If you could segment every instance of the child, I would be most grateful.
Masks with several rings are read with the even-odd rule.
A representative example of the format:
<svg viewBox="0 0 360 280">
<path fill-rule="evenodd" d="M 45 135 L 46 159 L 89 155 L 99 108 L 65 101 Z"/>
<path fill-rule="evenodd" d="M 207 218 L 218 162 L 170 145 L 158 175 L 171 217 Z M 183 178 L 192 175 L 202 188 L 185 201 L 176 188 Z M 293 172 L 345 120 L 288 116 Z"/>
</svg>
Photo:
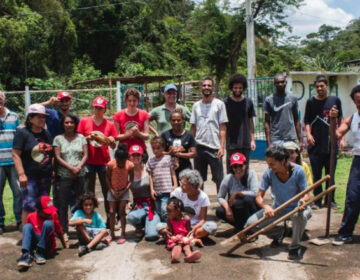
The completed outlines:
<svg viewBox="0 0 360 280">
<path fill-rule="evenodd" d="M 125 234 L 126 220 L 126 207 L 129 200 L 129 189 L 133 182 L 134 178 L 134 164 L 128 160 L 129 155 L 128 154 L 127 145 L 120 143 L 115 153 L 115 159 L 110 161 L 107 166 L 107 170 L 106 175 L 107 185 L 109 189 L 107 195 L 107 199 L 109 202 L 110 224 L 110 228 L 111 240 L 115 238 L 114 229 L 115 225 L 115 221 L 116 209 L 119 209 L 119 213 L 121 225 L 121 237 L 117 240 L 117 244 L 122 244 L 126 242 Z"/>
<path fill-rule="evenodd" d="M 105 225 L 99 213 L 95 212 L 94 209 L 98 207 L 98 201 L 93 193 L 84 193 L 79 199 L 77 203 L 77 209 L 69 222 L 69 226 L 76 226 L 77 231 L 80 245 L 78 255 L 80 257 L 90 252 L 94 247 L 96 250 L 100 250 L 108 246 L 101 241 L 108 235 Z"/>
<path fill-rule="evenodd" d="M 64 239 L 63 233 L 58 216 L 57 210 L 53 205 L 52 199 L 48 196 L 42 196 L 36 203 L 36 207 L 37 211 L 30 213 L 26 219 L 26 223 L 23 228 L 22 255 L 17 264 L 21 268 L 31 267 L 31 256 L 34 250 L 34 259 L 37 264 L 46 264 L 46 257 L 51 256 L 54 254 L 56 246 L 56 241 L 55 232 L 65 249 L 70 247 Z"/>
<path fill-rule="evenodd" d="M 171 157 L 168 155 L 164 155 L 165 147 L 165 142 L 163 138 L 156 136 L 151 141 L 151 146 L 155 157 L 152 158 L 148 161 L 146 170 L 149 172 L 150 178 L 150 186 L 151 196 L 154 201 L 155 199 L 155 210 L 160 215 L 161 221 L 165 222 L 167 217 L 166 207 L 168 201 L 170 197 L 170 193 L 177 187 L 177 180 L 176 175 Z"/>
<path fill-rule="evenodd" d="M 200 258 L 201 254 L 198 250 L 193 252 L 192 252 L 190 243 L 192 243 L 191 238 L 187 236 L 191 230 L 190 220 L 189 216 L 183 214 L 184 209 L 184 205 L 182 201 L 177 198 L 173 197 L 167 202 L 167 212 L 168 216 L 167 225 L 167 248 L 172 251 L 171 255 L 172 263 L 178 262 L 182 251 L 184 251 L 185 256 L 184 260 L 187 262 L 194 262 Z M 199 240 L 192 240 L 195 242 L 199 242 Z M 200 246 L 202 243 L 200 240 Z"/>
</svg>

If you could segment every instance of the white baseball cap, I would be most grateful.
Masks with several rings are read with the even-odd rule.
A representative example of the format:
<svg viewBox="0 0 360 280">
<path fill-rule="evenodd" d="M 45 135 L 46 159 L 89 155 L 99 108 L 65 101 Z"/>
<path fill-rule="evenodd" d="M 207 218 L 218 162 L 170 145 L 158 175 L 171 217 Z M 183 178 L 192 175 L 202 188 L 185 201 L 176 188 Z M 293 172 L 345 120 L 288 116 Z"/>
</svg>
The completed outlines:
<svg viewBox="0 0 360 280">
<path fill-rule="evenodd" d="M 45 107 L 43 105 L 36 103 L 34 104 L 32 104 L 28 107 L 26 115 L 31 114 L 36 114 L 49 115 L 46 112 Z"/>
</svg>

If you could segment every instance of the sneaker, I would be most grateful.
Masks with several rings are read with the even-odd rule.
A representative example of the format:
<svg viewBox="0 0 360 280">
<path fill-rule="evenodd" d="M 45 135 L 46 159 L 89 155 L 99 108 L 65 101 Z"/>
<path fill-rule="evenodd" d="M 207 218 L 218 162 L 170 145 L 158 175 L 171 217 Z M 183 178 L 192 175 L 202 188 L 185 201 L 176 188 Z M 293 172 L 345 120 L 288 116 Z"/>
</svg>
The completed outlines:
<svg viewBox="0 0 360 280">
<path fill-rule="evenodd" d="M 352 241 L 352 236 L 344 237 L 337 235 L 339 236 L 336 236 L 334 240 L 333 239 L 332 244 L 336 246 L 340 246 L 344 244 L 351 243 Z"/>
<path fill-rule="evenodd" d="M 301 255 L 301 247 L 297 247 L 299 248 L 290 249 L 288 255 L 288 259 L 291 260 L 295 260 L 300 259 Z"/>
<path fill-rule="evenodd" d="M 270 245 L 272 248 L 276 248 L 280 246 L 282 244 L 283 240 L 284 237 L 282 235 L 281 237 L 273 239 L 273 240 Z"/>
<path fill-rule="evenodd" d="M 108 245 L 101 241 L 97 244 L 96 243 L 95 250 L 102 250 L 107 247 L 108 247 Z"/>
<path fill-rule="evenodd" d="M 45 264 L 46 262 L 46 258 L 44 257 L 43 250 L 38 248 L 35 252 L 34 255 L 35 262 L 38 264 Z"/>
<path fill-rule="evenodd" d="M 23 268 L 30 267 L 31 265 L 32 260 L 31 259 L 30 254 L 28 252 L 24 252 L 26 253 L 23 253 L 19 260 L 18 259 L 17 265 L 19 268 Z"/>
<path fill-rule="evenodd" d="M 82 246 L 79 246 L 78 251 L 78 256 L 81 257 L 86 254 L 89 253 L 89 249 L 84 245 L 80 245 Z"/>
<path fill-rule="evenodd" d="M 312 211 L 313 210 L 319 210 L 320 208 L 318 205 L 314 204 L 311 206 Z"/>
</svg>

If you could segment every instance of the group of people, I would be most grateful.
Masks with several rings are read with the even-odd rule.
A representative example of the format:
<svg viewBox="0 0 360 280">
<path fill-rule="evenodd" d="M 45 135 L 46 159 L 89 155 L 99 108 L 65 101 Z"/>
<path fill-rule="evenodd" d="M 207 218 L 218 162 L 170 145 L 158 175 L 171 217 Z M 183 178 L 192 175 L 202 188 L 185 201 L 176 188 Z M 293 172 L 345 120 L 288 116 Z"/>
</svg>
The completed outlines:
<svg viewBox="0 0 360 280">
<path fill-rule="evenodd" d="M 264 126 L 268 148 L 265 155 L 268 166 L 259 184 L 255 173 L 250 167 L 250 152 L 256 148 L 254 126 L 255 109 L 252 100 L 242 95 L 247 88 L 247 80 L 242 74 L 235 74 L 230 77 L 228 85 L 232 94 L 223 101 L 213 96 L 213 82 L 211 77 L 206 77 L 201 80 L 200 88 L 203 98 L 194 104 L 191 113 L 186 106 L 177 104 L 177 87 L 171 83 L 164 88 L 164 104 L 155 108 L 149 113 L 139 108 L 141 94 L 136 88 L 129 88 L 125 93 L 125 108 L 114 115 L 111 122 L 105 116 L 108 101 L 100 95 L 92 101 L 93 115 L 81 119 L 70 112 L 72 100 L 71 94 L 66 91 L 59 92 L 57 96 L 41 104 L 33 104 L 28 107 L 24 127 L 20 125 L 19 117 L 5 107 L 5 94 L 0 92 L 0 154 L 0 235 L 4 230 L 5 209 L 1 200 L 7 177 L 14 196 L 14 212 L 18 229 L 22 229 L 22 255 L 18 262 L 19 267 L 29 267 L 33 257 L 38 264 L 46 262 L 46 257 L 54 252 L 55 232 L 66 249 L 68 245 L 68 226 L 75 226 L 79 241 L 79 257 L 93 250 L 104 249 L 111 241 L 120 244 L 126 243 L 126 223 L 133 225 L 138 236 L 144 236 L 147 241 L 157 240 L 161 235 L 166 239 L 172 262 L 178 262 L 183 250 L 187 262 L 197 261 L 201 256 L 200 251 L 192 249 L 195 244 L 202 246 L 202 238 L 215 234 L 217 227 L 216 222 L 207 220 L 207 212 L 210 202 L 208 195 L 203 191 L 209 165 L 217 189 L 219 206 L 216 210 L 216 216 L 230 223 L 238 230 L 254 223 L 265 215 L 269 218 L 261 227 L 282 216 L 299 206 L 301 211 L 292 216 L 292 240 L 289 250 L 289 259 L 300 258 L 300 241 L 311 212 L 310 207 L 303 207 L 311 199 L 308 194 L 276 214 L 273 210 L 320 178 L 323 167 L 329 172 L 330 151 L 329 146 L 329 118 L 334 117 L 338 122 L 337 136 L 340 140 L 340 149 L 345 145 L 343 136 L 348 130 L 352 131 L 356 139 L 354 143 L 355 158 L 350 173 L 344 218 L 338 235 L 332 243 L 339 245 L 350 241 L 359 212 L 358 168 L 357 163 L 360 152 L 358 125 L 359 112 L 342 121 L 341 99 L 327 95 L 328 83 L 325 76 L 317 76 L 315 83 L 317 95 L 307 101 L 304 120 L 313 177 L 309 167 L 300 157 L 303 146 L 300 130 L 297 99 L 286 91 L 286 77 L 280 73 L 274 77 L 275 93 L 267 97 L 264 103 L 265 122 Z M 97 173 L 104 200 L 106 223 L 95 209 L 99 205 L 94 192 Z M 273 238 L 272 246 L 281 245 L 285 231 L 274 231 L 268 234 Z M 352 90 L 351 96 L 360 113 L 360 86 Z M 264 194 L 270 187 L 274 205 L 264 203 Z M 155 135 L 150 141 L 153 157 L 149 158 L 146 143 L 151 130 Z M 119 238 L 115 234 L 115 226 L 117 218 L 122 226 Z M 226 151 L 227 176 L 224 175 L 222 158 Z M 134 200 L 127 214 L 131 191 Z M 190 121 L 190 132 L 185 129 L 185 121 Z M 53 200 L 48 196 L 53 185 Z M 116 150 L 112 159 L 109 148 Z M 321 193 L 320 185 L 313 194 Z M 322 207 L 321 200 L 313 208 Z M 72 217 L 68 218 L 69 207 Z M 190 158 L 194 163 L 193 170 Z"/>
</svg>

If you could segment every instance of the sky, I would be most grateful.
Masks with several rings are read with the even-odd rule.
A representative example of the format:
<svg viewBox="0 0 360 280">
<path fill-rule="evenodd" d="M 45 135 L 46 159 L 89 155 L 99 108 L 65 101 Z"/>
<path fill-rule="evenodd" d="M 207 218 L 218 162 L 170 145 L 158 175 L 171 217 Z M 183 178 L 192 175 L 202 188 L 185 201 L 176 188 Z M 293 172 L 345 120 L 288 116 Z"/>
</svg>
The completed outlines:
<svg viewBox="0 0 360 280">
<path fill-rule="evenodd" d="M 287 22 L 293 27 L 293 31 L 289 36 L 296 36 L 305 37 L 308 33 L 317 32 L 319 27 L 324 24 L 344 28 L 353 19 L 360 18 L 360 0 L 305 0 L 302 6 L 298 9 L 292 9 L 288 11 L 288 15 Z M 232 6 L 235 7 L 246 0 L 230 0 Z M 200 2 L 204 0 L 195 0 L 195 2 Z"/>
</svg>

